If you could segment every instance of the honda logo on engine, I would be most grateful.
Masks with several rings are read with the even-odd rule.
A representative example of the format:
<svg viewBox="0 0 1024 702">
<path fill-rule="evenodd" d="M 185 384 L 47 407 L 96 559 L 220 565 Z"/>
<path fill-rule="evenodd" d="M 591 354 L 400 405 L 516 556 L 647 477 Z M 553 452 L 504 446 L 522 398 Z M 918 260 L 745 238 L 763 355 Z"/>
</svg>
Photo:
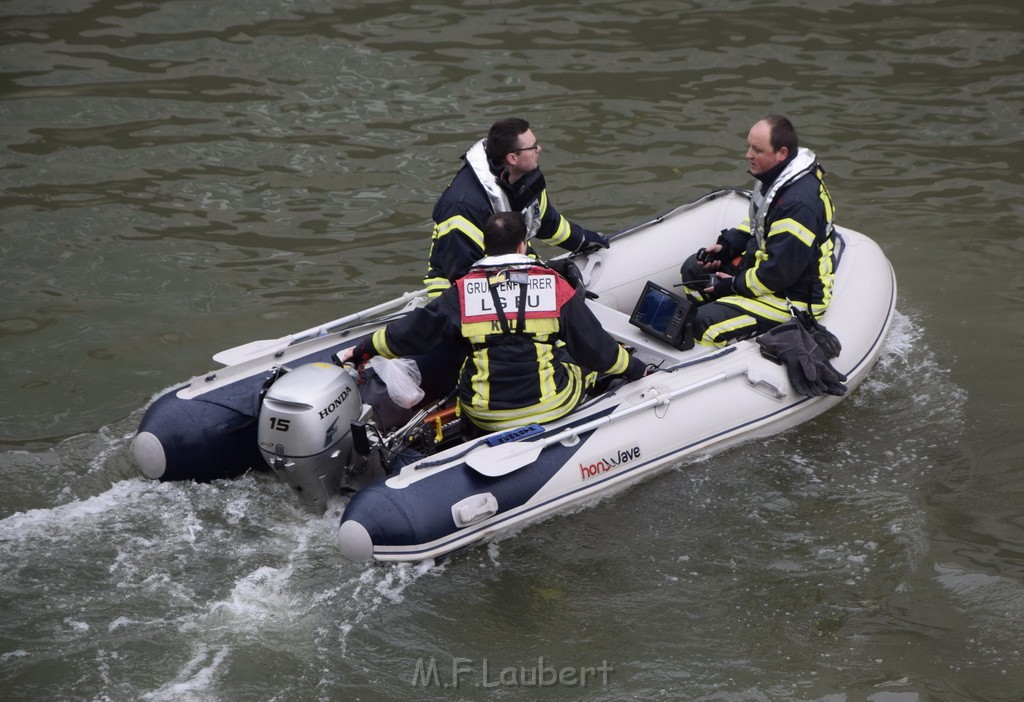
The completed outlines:
<svg viewBox="0 0 1024 702">
<path fill-rule="evenodd" d="M 319 412 L 319 419 L 325 419 L 339 407 L 342 405 L 351 392 L 351 388 L 346 388 L 333 402 Z"/>
</svg>

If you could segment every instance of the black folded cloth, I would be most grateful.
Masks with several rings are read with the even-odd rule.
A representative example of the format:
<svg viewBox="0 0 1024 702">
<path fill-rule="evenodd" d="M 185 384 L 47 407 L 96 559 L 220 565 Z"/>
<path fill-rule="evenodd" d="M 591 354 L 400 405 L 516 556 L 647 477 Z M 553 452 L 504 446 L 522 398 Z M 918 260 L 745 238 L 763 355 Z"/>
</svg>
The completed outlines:
<svg viewBox="0 0 1024 702">
<path fill-rule="evenodd" d="M 817 321 L 813 315 L 808 312 L 791 307 L 791 312 L 796 319 L 808 332 L 818 345 L 830 359 L 838 357 L 841 352 L 841 344 L 838 338 L 831 332 Z"/>
<path fill-rule="evenodd" d="M 825 393 L 841 397 L 848 389 L 843 383 L 848 378 L 832 366 L 828 355 L 798 319 L 792 319 L 757 337 L 756 341 L 760 345 L 762 356 L 786 367 L 790 381 L 797 392 L 805 397 L 816 397 Z M 835 339 L 834 335 L 828 333 L 831 338 Z"/>
</svg>

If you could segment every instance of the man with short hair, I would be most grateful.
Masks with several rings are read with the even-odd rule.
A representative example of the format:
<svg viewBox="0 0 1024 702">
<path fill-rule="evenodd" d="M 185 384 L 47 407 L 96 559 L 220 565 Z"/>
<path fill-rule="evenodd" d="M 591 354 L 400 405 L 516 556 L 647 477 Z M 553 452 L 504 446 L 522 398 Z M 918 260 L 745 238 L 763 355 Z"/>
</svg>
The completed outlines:
<svg viewBox="0 0 1024 702">
<path fill-rule="evenodd" d="M 539 158 L 542 148 L 526 120 L 513 117 L 494 122 L 486 139 L 479 140 L 463 157 L 465 163 L 436 203 L 433 212 L 434 225 L 427 271 L 424 282 L 430 296 L 437 296 L 454 281 L 466 274 L 472 265 L 484 255 L 482 226 L 493 212 L 510 211 L 521 212 L 526 220 L 528 241 L 534 237 L 574 252 L 589 244 L 607 248 L 609 243 L 605 237 L 570 221 L 560 214 L 549 199 L 544 177 L 539 168 Z M 534 255 L 528 243 L 527 253 Z"/>
<path fill-rule="evenodd" d="M 374 333 L 372 337 L 337 354 L 340 361 L 359 360 L 377 354 L 390 358 L 427 353 L 444 342 L 456 343 L 468 353 L 460 374 L 458 401 L 461 413 L 478 431 L 489 432 L 555 420 L 569 413 L 582 400 L 589 379 L 588 372 L 623 376 L 632 381 L 645 375 L 645 364 L 631 355 L 606 332 L 586 304 L 584 295 L 551 269 L 527 255 L 527 219 L 519 212 L 498 212 L 487 218 L 482 231 L 487 254 L 468 273 L 423 307 L 413 311 Z"/>
<path fill-rule="evenodd" d="M 834 281 L 834 206 L 823 180 L 824 170 L 811 150 L 799 147 L 796 131 L 789 119 L 773 113 L 754 124 L 748 132 L 746 157 L 755 180 L 748 216 L 737 228 L 723 230 L 716 243 L 706 247 L 706 254 L 690 256 L 680 270 L 689 295 L 701 301 L 693 326 L 695 339 L 705 345 L 718 346 L 766 332 L 791 317 L 790 305 L 820 318 L 830 304 Z M 710 285 L 695 281 L 707 281 L 710 273 Z"/>
</svg>

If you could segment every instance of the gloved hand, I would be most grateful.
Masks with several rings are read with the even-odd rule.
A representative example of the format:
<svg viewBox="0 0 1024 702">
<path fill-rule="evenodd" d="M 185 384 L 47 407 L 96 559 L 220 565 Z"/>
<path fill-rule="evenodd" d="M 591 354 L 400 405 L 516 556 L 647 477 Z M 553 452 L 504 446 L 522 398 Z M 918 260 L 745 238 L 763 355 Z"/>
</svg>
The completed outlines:
<svg viewBox="0 0 1024 702">
<path fill-rule="evenodd" d="M 577 251 L 581 251 L 585 249 L 594 250 L 598 248 L 608 249 L 610 246 L 610 240 L 599 233 L 583 229 L 584 240 Z"/>
<path fill-rule="evenodd" d="M 562 258 L 549 261 L 547 266 L 563 277 L 579 294 L 586 294 L 586 289 L 582 275 L 579 269 L 571 258 Z"/>
<path fill-rule="evenodd" d="M 734 278 L 731 276 L 722 277 L 714 276 L 712 280 L 713 282 L 713 297 L 717 299 L 723 297 L 734 294 L 733 282 Z"/>
<path fill-rule="evenodd" d="M 848 378 L 832 366 L 824 352 L 798 321 L 790 320 L 757 337 L 756 341 L 761 347 L 762 355 L 785 366 L 790 380 L 797 393 L 807 397 L 815 397 L 825 393 L 838 396 L 844 395 L 847 389 L 843 382 Z"/>
</svg>

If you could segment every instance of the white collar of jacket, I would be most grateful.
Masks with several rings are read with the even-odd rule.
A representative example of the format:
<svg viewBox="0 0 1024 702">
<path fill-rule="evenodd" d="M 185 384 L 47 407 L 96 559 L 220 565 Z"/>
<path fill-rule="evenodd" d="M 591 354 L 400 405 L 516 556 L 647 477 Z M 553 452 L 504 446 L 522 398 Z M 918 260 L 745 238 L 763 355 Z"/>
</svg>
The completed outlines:
<svg viewBox="0 0 1024 702">
<path fill-rule="evenodd" d="M 537 265 L 537 260 L 530 256 L 523 254 L 514 253 L 495 256 L 487 256 L 481 259 L 474 264 L 473 268 L 489 268 L 515 266 L 516 267 Z"/>
<path fill-rule="evenodd" d="M 761 182 L 755 180 L 755 184 L 751 198 L 749 213 L 751 232 L 756 238 L 759 249 L 763 246 L 764 240 L 765 220 L 767 213 L 768 207 L 780 190 L 787 185 L 814 169 L 817 163 L 816 155 L 809 149 L 800 147 L 796 156 L 778 176 L 762 195 Z"/>
<path fill-rule="evenodd" d="M 485 147 L 486 139 L 481 139 L 468 150 L 464 157 L 466 162 L 472 169 L 478 181 L 485 191 L 493 212 L 506 212 L 513 210 L 507 193 L 499 185 L 497 177 L 493 171 L 486 153 Z M 540 227 L 539 209 L 532 206 L 535 200 L 522 210 L 527 226 L 527 240 L 533 238 L 537 233 Z"/>
<path fill-rule="evenodd" d="M 467 163 L 473 170 L 478 180 L 483 187 L 494 212 L 510 211 L 511 207 L 507 194 L 500 187 L 490 165 L 485 149 L 485 139 L 481 139 L 466 152 L 465 159 Z"/>
</svg>

